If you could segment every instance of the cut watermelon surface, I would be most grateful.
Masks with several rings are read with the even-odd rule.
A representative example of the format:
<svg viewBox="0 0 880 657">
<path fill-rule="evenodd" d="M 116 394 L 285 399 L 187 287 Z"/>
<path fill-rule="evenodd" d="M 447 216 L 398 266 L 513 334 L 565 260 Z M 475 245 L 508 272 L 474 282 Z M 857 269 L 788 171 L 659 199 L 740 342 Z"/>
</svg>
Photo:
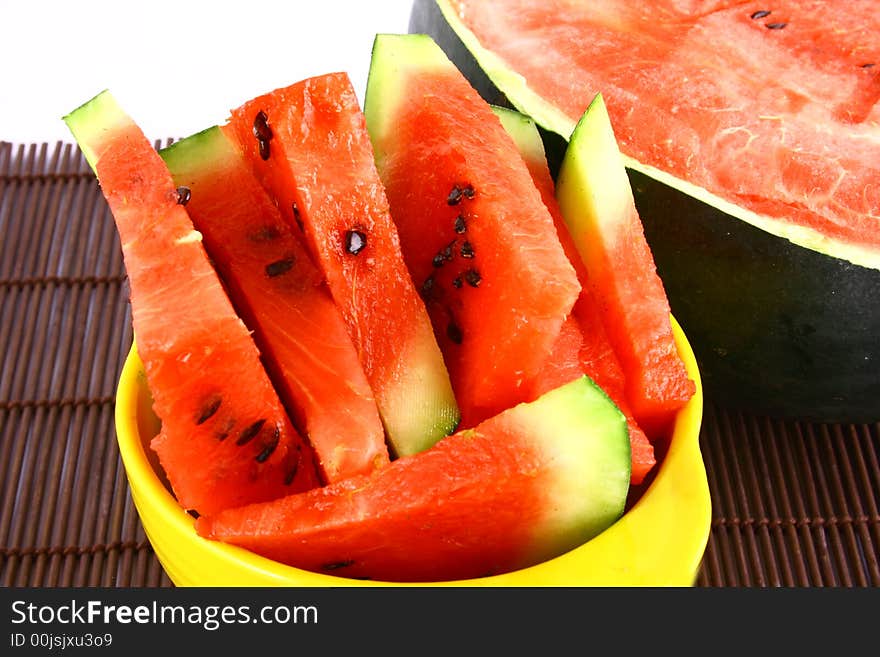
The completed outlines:
<svg viewBox="0 0 880 657">
<path fill-rule="evenodd" d="M 492 111 L 429 37 L 418 35 L 378 35 L 375 41 L 366 94 L 365 111 L 380 174 L 384 184 L 409 271 L 421 291 L 448 366 L 462 414 L 463 426 L 468 427 L 528 398 L 530 383 L 540 372 L 581 289 L 575 274 L 560 245 L 551 219 L 514 144 Z"/>
<path fill-rule="evenodd" d="M 604 390 L 626 416 L 630 436 L 632 457 L 632 484 L 640 484 L 656 463 L 652 444 L 633 416 L 626 398 L 624 373 L 603 325 L 602 311 L 591 291 L 585 266 L 565 223 L 555 196 L 555 188 L 540 135 L 533 120 L 515 111 L 495 106 L 495 112 L 514 141 L 552 218 L 563 250 L 576 271 L 582 289 L 570 315 L 566 320 L 550 355 L 533 387 L 530 398 L 534 398 L 585 373 Z"/>
<path fill-rule="evenodd" d="M 398 459 L 372 475 L 356 477 L 309 492 L 197 519 L 196 528 L 202 536 L 222 540 L 296 567 L 345 577 L 417 582 L 462 579 L 506 572 L 551 558 L 580 545 L 610 526 L 623 512 L 630 480 L 630 458 L 625 419 L 604 393 L 584 376 L 529 403 L 513 407 L 471 429 L 447 437 L 421 453 Z"/>
<path fill-rule="evenodd" d="M 710 195 L 726 201 L 730 213 L 800 245 L 880 269 L 880 63 L 880 14 L 873 0 L 848 1 L 845 9 L 829 3 L 798 0 L 769 5 L 735 2 L 632 2 L 620 0 L 574 3 L 564 0 L 536 3 L 525 0 L 439 0 L 437 4 L 505 94 L 541 125 L 568 138 L 593 96 L 602 92 L 626 163 L 658 180 L 687 181 L 697 199 Z"/>
<path fill-rule="evenodd" d="M 160 151 L 177 184 L 186 188 L 189 197 L 185 208 L 203 239 L 206 250 L 230 292 L 235 307 L 251 329 L 281 398 L 304 436 L 313 447 L 325 482 L 331 482 L 385 465 L 389 461 L 384 432 L 373 395 L 341 315 L 327 289 L 322 275 L 311 261 L 298 230 L 288 224 L 256 178 L 234 141 L 219 127 L 212 127 Z"/>
<path fill-rule="evenodd" d="M 419 452 L 454 430 L 460 418 L 447 370 L 424 306 L 406 268 L 381 181 L 378 176 L 363 115 L 347 75 L 339 73 L 311 78 L 249 101 L 231 113 L 230 126 L 258 176 L 292 226 L 301 226 L 312 256 L 326 278 L 331 293 L 341 311 L 369 382 L 395 456 Z"/>
<path fill-rule="evenodd" d="M 319 482 L 310 447 L 293 427 L 260 362 L 259 353 L 245 325 L 239 320 L 202 246 L 167 167 L 142 132 L 108 92 L 103 92 L 64 118 L 96 174 L 118 229 L 128 277 L 134 333 L 149 385 L 154 394 L 154 409 L 163 426 L 152 444 L 182 507 L 206 514 L 315 487 Z"/>
</svg>

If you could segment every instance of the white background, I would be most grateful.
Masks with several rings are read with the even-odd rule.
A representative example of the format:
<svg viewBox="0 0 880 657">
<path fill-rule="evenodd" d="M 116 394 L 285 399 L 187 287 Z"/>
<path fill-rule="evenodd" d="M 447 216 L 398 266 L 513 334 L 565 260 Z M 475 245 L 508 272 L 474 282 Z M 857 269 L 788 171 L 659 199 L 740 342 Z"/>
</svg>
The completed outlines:
<svg viewBox="0 0 880 657">
<path fill-rule="evenodd" d="M 226 119 L 230 110 L 252 97 L 316 74 L 347 71 L 362 104 L 373 38 L 377 32 L 407 33 L 412 0 L 241 0 L 237 2 L 197 0 L 64 0 L 0 0 L 0 139 L 17 143 L 73 141 L 61 117 L 106 88 L 110 91 L 150 138 L 183 137 Z"/>
</svg>

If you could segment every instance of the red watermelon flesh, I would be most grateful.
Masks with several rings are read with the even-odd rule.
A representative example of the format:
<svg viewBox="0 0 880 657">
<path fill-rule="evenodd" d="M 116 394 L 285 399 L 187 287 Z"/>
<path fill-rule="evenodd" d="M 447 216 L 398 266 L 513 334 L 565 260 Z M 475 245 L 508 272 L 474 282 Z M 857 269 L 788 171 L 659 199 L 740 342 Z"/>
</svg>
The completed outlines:
<svg viewBox="0 0 880 657">
<path fill-rule="evenodd" d="M 301 225 L 311 254 L 324 275 L 358 352 L 386 430 L 387 438 L 396 456 L 417 452 L 454 430 L 459 416 L 448 373 L 423 304 L 404 264 L 398 237 L 376 169 L 364 119 L 349 78 L 341 72 L 311 78 L 253 99 L 232 112 L 230 126 L 258 177 L 272 195 L 291 226 Z"/>
<path fill-rule="evenodd" d="M 438 3 L 473 33 L 481 46 L 496 54 L 505 64 L 520 74 L 528 87 L 565 115 L 557 126 L 566 137 L 597 92 L 603 94 L 622 153 L 638 162 L 685 180 L 743 208 L 784 223 L 792 239 L 829 248 L 829 242 L 841 244 L 851 257 L 877 252 L 880 242 L 880 73 L 880 13 L 874 0 L 855 0 L 844 5 L 806 0 L 777 3 L 703 2 L 604 0 L 580 4 L 559 0 L 535 3 L 526 0 L 444 1 Z M 519 108 L 536 116 L 539 109 Z"/>
<path fill-rule="evenodd" d="M 196 527 L 201 536 L 229 542 L 288 565 L 344 577 L 416 582 L 445 581 L 485 576 L 525 567 L 563 553 L 598 534 L 616 520 L 623 511 L 629 483 L 629 449 L 624 418 L 603 392 L 584 376 L 529 403 L 513 407 L 471 429 L 446 437 L 422 453 L 400 458 L 370 476 L 360 476 L 302 494 L 197 519 Z"/>
<path fill-rule="evenodd" d="M 295 422 L 314 449 L 325 482 L 331 482 L 383 466 L 389 461 L 383 428 L 373 395 L 340 313 L 328 291 L 322 276 L 309 257 L 298 229 L 289 226 L 253 174 L 234 141 L 229 139 L 220 127 L 212 127 L 160 151 L 177 184 L 187 187 L 190 198 L 185 206 L 213 262 L 227 286 L 238 311 L 253 331 L 266 366 Z"/>
<path fill-rule="evenodd" d="M 540 371 L 579 292 L 578 280 L 560 245 L 552 221 L 513 143 L 490 108 L 430 38 L 420 35 L 379 35 L 375 42 L 366 97 L 366 114 L 379 170 L 385 187 L 409 271 L 422 293 L 447 363 L 462 414 L 462 426 L 468 427 L 527 398 L 529 383 Z"/>
<path fill-rule="evenodd" d="M 624 372 L 626 399 L 638 424 L 651 436 L 664 435 L 673 422 L 675 414 L 693 395 L 696 389 L 677 350 L 672 331 L 669 303 L 636 209 L 629 181 L 602 98 L 599 94 L 579 122 L 571 137 L 557 180 L 556 194 L 562 216 L 587 272 L 587 283 L 596 302 L 599 315 Z"/>
<path fill-rule="evenodd" d="M 236 314 L 184 208 L 167 167 L 137 125 L 127 116 L 108 92 L 104 92 L 67 116 L 66 120 L 96 174 L 118 228 L 129 283 L 133 329 L 139 352 L 154 399 L 154 410 L 162 422 L 161 430 L 151 443 L 182 507 L 209 513 L 312 488 L 319 484 L 310 447 L 293 427 L 266 374 L 249 331 Z"/>
<path fill-rule="evenodd" d="M 611 398 L 627 418 L 632 454 L 632 484 L 640 484 L 656 463 L 652 444 L 633 416 L 626 398 L 624 372 L 610 342 L 602 322 L 601 311 L 588 284 L 587 272 L 562 216 L 555 195 L 555 184 L 552 178 L 541 138 L 533 121 L 517 112 L 495 107 L 495 112 L 513 138 L 539 192 L 552 217 L 563 250 L 575 269 L 582 288 L 571 314 L 566 320 L 552 351 L 539 376 L 533 384 L 530 398 L 534 398 L 555 387 L 584 374 L 590 376 Z"/>
</svg>

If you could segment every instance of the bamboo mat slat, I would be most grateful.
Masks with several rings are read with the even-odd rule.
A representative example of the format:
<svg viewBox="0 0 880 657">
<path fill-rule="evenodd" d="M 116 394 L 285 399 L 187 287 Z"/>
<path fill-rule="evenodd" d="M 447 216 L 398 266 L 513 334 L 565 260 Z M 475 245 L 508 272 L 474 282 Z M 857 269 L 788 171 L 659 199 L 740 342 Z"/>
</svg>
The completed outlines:
<svg viewBox="0 0 880 657">
<path fill-rule="evenodd" d="M 127 282 L 114 223 L 91 172 L 74 144 L 15 144 L 0 142 L 0 381 L 0 585 L 10 587 L 164 587 L 171 586 L 147 540 L 132 503 L 115 440 L 113 417 L 116 381 L 131 343 Z M 712 527 L 696 585 L 703 587 L 877 587 L 880 580 L 880 425 L 837 425 L 778 420 L 729 410 L 707 397 L 701 439 L 713 503 Z"/>
</svg>

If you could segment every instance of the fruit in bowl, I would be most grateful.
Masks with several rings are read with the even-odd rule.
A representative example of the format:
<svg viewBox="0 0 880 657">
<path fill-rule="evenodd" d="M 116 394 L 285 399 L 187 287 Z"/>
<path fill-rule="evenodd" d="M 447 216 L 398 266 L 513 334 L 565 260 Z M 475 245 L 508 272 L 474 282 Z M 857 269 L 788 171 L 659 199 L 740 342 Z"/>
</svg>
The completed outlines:
<svg viewBox="0 0 880 657">
<path fill-rule="evenodd" d="M 541 142 L 527 117 L 499 119 L 428 37 L 379 35 L 374 49 L 364 114 L 344 73 L 318 76 L 251 100 L 233 112 L 228 124 L 208 129 L 158 154 L 107 91 L 65 117 L 101 184 L 119 229 L 130 284 L 135 343 L 118 388 L 118 432 L 133 495 L 158 555 L 176 583 L 509 582 L 532 572 L 531 584 L 575 584 L 630 573 L 630 583 L 691 583 L 707 538 L 709 505 L 698 442 L 701 405 L 698 372 L 654 270 L 601 96 L 584 116 L 553 194 L 545 159 L 529 157 L 526 146 Z M 603 544 L 610 531 L 639 543 L 642 558 L 612 543 L 618 566 L 571 556 Z M 631 519 L 643 517 L 667 538 L 658 541 L 642 523 L 634 536 Z M 217 579 L 205 579 L 204 564 L 224 562 Z"/>
<path fill-rule="evenodd" d="M 678 413 L 669 441 L 663 445 L 657 466 L 650 480 L 634 490 L 623 515 L 599 535 L 557 556 L 531 566 L 497 575 L 441 582 L 437 585 L 472 586 L 689 586 L 695 582 L 709 533 L 711 510 L 706 474 L 699 447 L 699 435 L 702 413 L 702 393 L 698 385 L 697 392 Z M 152 408 L 153 402 L 136 346 L 129 354 L 121 374 L 117 391 L 116 422 L 118 442 L 133 500 L 152 546 L 170 579 L 178 586 L 285 586 L 300 587 L 407 585 L 403 583 L 349 578 L 338 571 L 317 572 L 286 565 L 237 546 L 201 537 L 195 530 L 193 518 L 180 505 L 166 485 L 148 444 L 161 425 Z M 692 377 L 699 383 L 697 366 L 683 331 L 675 323 L 676 343 Z M 472 522 L 481 523 L 484 517 L 477 512 Z"/>
</svg>

